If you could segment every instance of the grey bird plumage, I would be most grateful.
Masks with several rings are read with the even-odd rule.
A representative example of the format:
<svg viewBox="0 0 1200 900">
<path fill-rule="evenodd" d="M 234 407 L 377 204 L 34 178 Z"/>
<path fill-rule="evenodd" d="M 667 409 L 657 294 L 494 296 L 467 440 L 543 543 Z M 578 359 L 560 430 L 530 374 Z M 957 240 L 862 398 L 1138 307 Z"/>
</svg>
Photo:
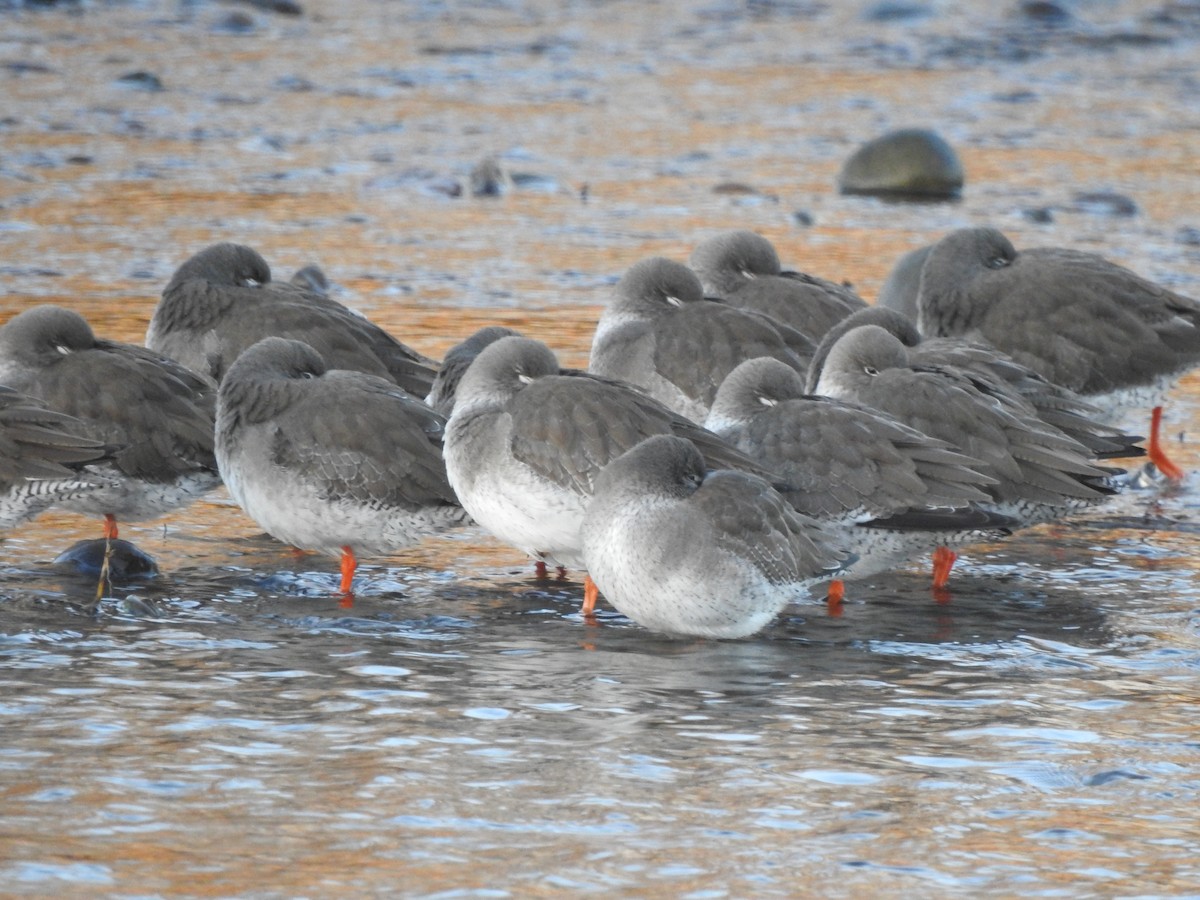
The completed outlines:
<svg viewBox="0 0 1200 900">
<path fill-rule="evenodd" d="M 919 294 L 921 273 L 925 261 L 933 245 L 927 245 L 903 254 L 896 262 L 886 278 L 876 298 L 876 306 L 897 311 L 915 322 L 917 315 L 917 302 Z"/>
<path fill-rule="evenodd" d="M 848 317 L 833 328 L 818 347 L 810 371 L 807 388 L 812 392 L 828 351 L 844 333 L 862 325 L 873 324 L 886 329 L 906 346 L 910 363 L 919 366 L 949 366 L 966 371 L 987 385 L 990 391 L 1005 394 L 1008 399 L 1022 403 L 1044 423 L 1060 430 L 1083 445 L 1098 459 L 1140 457 L 1146 451 L 1136 444 L 1142 437 L 1128 434 L 1106 424 L 1107 417 L 1100 409 L 1069 389 L 1049 381 L 1038 373 L 988 344 L 954 337 L 924 338 L 910 318 L 895 310 L 878 307 L 869 307 Z"/>
<path fill-rule="evenodd" d="M 108 460 L 97 462 L 94 470 L 111 484 L 105 489 L 88 493 L 72 503 L 72 510 L 109 517 L 109 521 L 142 519 L 160 515 L 192 500 L 219 484 L 213 448 L 214 385 L 210 380 L 146 348 L 98 338 L 82 315 L 62 307 L 46 305 L 23 311 L 0 328 L 0 382 L 38 398 L 50 408 L 74 417 L 81 423 L 80 435 L 119 447 Z"/>
<path fill-rule="evenodd" d="M 1176 293 L 1095 254 L 1063 248 L 1036 248 L 1018 251 L 1000 231 L 983 227 L 957 230 L 935 243 L 923 267 L 918 305 L 918 325 L 923 335 L 966 337 L 987 342 L 1052 381 L 1088 397 L 1107 396 L 1124 390 L 1154 388 L 1200 364 L 1200 301 Z"/>
<path fill-rule="evenodd" d="M 817 342 L 834 323 L 867 304 L 852 289 L 817 276 L 783 268 L 775 248 L 768 239 L 754 232 L 742 230 L 723 233 L 698 244 L 689 257 L 689 264 L 699 277 L 705 293 L 738 307 L 761 312 L 800 331 Z"/>
<path fill-rule="evenodd" d="M 849 556 L 837 537 L 791 507 L 766 480 L 752 474 L 726 469 L 709 471 L 703 456 L 690 441 L 673 435 L 656 435 L 638 444 L 607 465 L 596 479 L 594 498 L 585 515 L 582 532 L 584 558 L 597 584 L 616 609 L 648 628 L 672 634 L 738 639 L 759 631 L 812 583 L 834 576 Z"/>
<path fill-rule="evenodd" d="M 269 265 L 252 247 L 222 242 L 204 249 L 181 265 L 164 290 L 147 330 L 146 345 L 219 382 L 240 352 L 265 337 L 278 336 L 300 340 L 314 347 L 331 367 L 361 371 L 390 380 L 416 397 L 425 397 L 432 383 L 437 364 L 392 337 L 388 332 L 329 297 L 301 283 L 272 281 Z"/>
<path fill-rule="evenodd" d="M 232 365 L 220 387 L 217 416 L 217 459 L 231 495 L 266 532 L 294 546 L 345 558 L 345 547 L 353 553 L 382 554 L 413 544 L 421 538 L 468 521 L 447 479 L 441 449 L 445 419 L 385 379 L 355 371 L 329 369 L 316 350 L 299 341 L 268 337 L 244 351 Z"/>
<path fill-rule="evenodd" d="M 1004 537 L 1011 520 L 982 510 L 975 504 L 991 502 L 988 489 L 997 481 L 977 470 L 985 464 L 957 451 L 950 443 L 924 434 L 882 412 L 851 402 L 806 393 L 799 375 L 770 359 L 758 359 L 742 363 L 723 383 L 706 424 L 710 429 L 778 475 L 784 497 L 798 510 L 847 533 L 858 558 L 847 574 L 858 577 L 874 574 L 941 546 Z"/>
<path fill-rule="evenodd" d="M 1033 416 L 1026 407 L 962 370 L 949 366 L 911 364 L 908 351 L 896 337 L 877 325 L 864 325 L 847 332 L 833 344 L 819 372 L 814 373 L 818 393 L 857 402 L 883 411 L 918 430 L 948 442 L 985 465 L 980 470 L 998 481 L 987 489 L 993 498 L 989 508 L 1028 524 L 1047 520 L 1099 502 L 1116 492 L 1111 480 L 1114 470 L 1093 465 L 1088 448 Z"/>
<path fill-rule="evenodd" d="M 43 402 L 7 387 L 0 386 L 0 528 L 9 528 L 36 515 L 57 504 L 69 506 L 72 500 L 109 485 L 101 476 L 87 473 L 87 465 L 109 458 L 117 448 L 84 435 L 85 426 L 74 417 L 48 409 Z"/>
<path fill-rule="evenodd" d="M 520 336 L 517 331 L 501 326 L 488 326 L 478 330 L 466 339 L 453 347 L 446 353 L 428 394 L 425 398 L 425 402 L 441 414 L 447 417 L 452 413 L 458 385 L 469 366 L 484 348 L 503 337 Z"/>
<path fill-rule="evenodd" d="M 637 385 L 671 409 L 698 422 L 703 421 L 721 382 L 743 360 L 768 355 L 803 373 L 814 349 L 808 337 L 765 315 L 705 298 L 699 280 L 687 266 L 659 257 L 639 261 L 627 271 L 617 285 L 599 321 L 591 349 L 589 371 Z"/>
<path fill-rule="evenodd" d="M 674 434 L 694 441 L 711 467 L 738 467 L 762 474 L 761 467 L 705 429 L 672 411 L 634 387 L 615 380 L 562 369 L 554 353 L 541 342 L 521 337 L 504 337 L 485 348 L 463 376 L 446 433 L 446 462 L 450 481 L 471 517 L 497 537 L 536 558 L 572 568 L 583 567 L 579 529 L 599 471 L 616 457 L 653 434 Z"/>
</svg>

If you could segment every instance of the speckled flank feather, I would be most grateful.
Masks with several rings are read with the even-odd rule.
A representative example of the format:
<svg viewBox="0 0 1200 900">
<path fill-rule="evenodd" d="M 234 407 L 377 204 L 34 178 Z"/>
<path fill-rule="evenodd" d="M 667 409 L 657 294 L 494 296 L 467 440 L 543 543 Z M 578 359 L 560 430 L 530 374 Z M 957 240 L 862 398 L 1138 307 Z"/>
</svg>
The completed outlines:
<svg viewBox="0 0 1200 900">
<path fill-rule="evenodd" d="M 337 555 L 344 545 L 366 554 L 386 553 L 416 542 L 422 537 L 468 521 L 447 480 L 440 450 L 444 419 L 388 381 L 364 373 L 326 369 L 318 353 L 300 342 L 270 337 L 247 349 L 231 368 L 220 388 L 217 422 L 217 458 L 231 495 L 260 526 L 277 538 L 298 547 Z"/>
<path fill-rule="evenodd" d="M 45 401 L 47 406 L 78 419 L 81 436 L 115 446 L 112 455 L 89 469 L 107 486 L 73 498 L 70 507 L 73 511 L 134 521 L 159 515 L 191 501 L 220 483 L 213 451 L 213 415 L 215 388 L 211 381 L 146 348 L 96 338 L 84 318 L 62 307 L 42 306 L 27 310 L 0 327 L 0 381 Z"/>
<path fill-rule="evenodd" d="M 650 629 L 676 634 L 723 638 L 744 637 L 761 629 L 812 583 L 832 577 L 849 558 L 839 539 L 792 509 L 766 481 L 746 473 L 724 469 L 706 474 L 702 456 L 688 441 L 672 436 L 657 436 L 641 443 L 608 466 L 598 480 L 595 496 L 583 524 L 583 552 L 589 571 L 605 596 L 618 610 Z"/>
<path fill-rule="evenodd" d="M 109 482 L 85 474 L 85 466 L 109 456 L 114 448 L 80 434 L 84 424 L 70 416 L 47 409 L 42 402 L 0 385 L 0 527 L 9 528 L 57 504 L 68 506 L 85 495 L 110 486 Z"/>
</svg>

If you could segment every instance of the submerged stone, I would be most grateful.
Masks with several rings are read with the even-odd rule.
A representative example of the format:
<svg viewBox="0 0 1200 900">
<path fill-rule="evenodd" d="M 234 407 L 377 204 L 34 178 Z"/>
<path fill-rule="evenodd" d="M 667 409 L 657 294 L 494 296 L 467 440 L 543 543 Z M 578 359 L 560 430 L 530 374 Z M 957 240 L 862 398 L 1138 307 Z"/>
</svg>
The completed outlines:
<svg viewBox="0 0 1200 900">
<path fill-rule="evenodd" d="M 845 163 L 839 176 L 839 188 L 842 193 L 927 198 L 950 198 L 958 196 L 964 184 L 964 172 L 958 156 L 945 140 L 931 130 L 911 128 L 893 131 L 864 144 Z"/>
<path fill-rule="evenodd" d="M 1139 210 L 1135 201 L 1125 195 L 1113 192 L 1104 191 L 1076 193 L 1070 208 L 1074 211 L 1098 215 L 1106 215 L 1118 217 L 1131 217 L 1137 215 Z"/>
<path fill-rule="evenodd" d="M 119 85 L 135 90 L 140 90 L 150 92 L 159 92 L 165 90 L 163 83 L 157 75 L 147 71 L 139 70 L 122 75 L 116 80 Z"/>
<path fill-rule="evenodd" d="M 152 578 L 158 575 L 158 567 L 153 559 L 130 542 L 122 539 L 111 540 L 112 551 L 109 563 L 109 577 L 112 582 L 119 582 Z M 99 576 L 104 560 L 107 541 L 102 538 L 80 541 L 59 555 L 53 562 L 54 569 L 94 577 Z"/>
</svg>

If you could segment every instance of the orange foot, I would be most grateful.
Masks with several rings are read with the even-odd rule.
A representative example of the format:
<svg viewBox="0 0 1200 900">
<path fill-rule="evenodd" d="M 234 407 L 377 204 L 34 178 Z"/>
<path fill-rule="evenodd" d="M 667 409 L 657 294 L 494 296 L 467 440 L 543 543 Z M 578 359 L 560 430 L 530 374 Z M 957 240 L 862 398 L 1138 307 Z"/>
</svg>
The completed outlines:
<svg viewBox="0 0 1200 900">
<path fill-rule="evenodd" d="M 940 602 L 947 602 L 949 598 L 946 587 L 953 566 L 957 558 L 957 554 L 947 547 L 937 547 L 933 553 L 932 584 L 935 598 Z"/>
<path fill-rule="evenodd" d="M 839 579 L 831 581 L 827 595 L 827 613 L 832 617 L 841 617 L 843 612 L 843 603 L 845 592 L 845 586 L 843 581 Z"/>
<path fill-rule="evenodd" d="M 594 610 L 599 594 L 599 588 L 591 578 L 590 575 L 585 575 L 584 584 L 584 601 L 581 610 L 583 617 L 590 622 L 594 622 Z"/>
<path fill-rule="evenodd" d="M 104 537 L 109 540 L 114 540 L 118 538 L 118 528 L 115 516 L 111 514 L 105 514 L 104 519 Z"/>
<path fill-rule="evenodd" d="M 341 594 L 348 595 L 352 593 L 352 580 L 356 569 L 357 563 L 352 548 L 348 545 L 341 548 L 341 557 L 340 562 L 341 578 L 339 590 Z"/>
<path fill-rule="evenodd" d="M 1161 445 L 1160 435 L 1162 414 L 1162 406 L 1157 406 L 1152 409 L 1151 431 L 1147 455 L 1149 459 L 1168 480 L 1175 482 L 1183 480 L 1185 474 L 1183 470 L 1171 461 L 1167 456 Z"/>
</svg>

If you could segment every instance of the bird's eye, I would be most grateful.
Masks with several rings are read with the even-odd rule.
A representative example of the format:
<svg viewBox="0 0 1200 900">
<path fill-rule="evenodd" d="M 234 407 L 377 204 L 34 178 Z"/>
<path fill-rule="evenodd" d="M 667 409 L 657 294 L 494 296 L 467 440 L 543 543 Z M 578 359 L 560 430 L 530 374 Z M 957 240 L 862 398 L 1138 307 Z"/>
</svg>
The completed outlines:
<svg viewBox="0 0 1200 900">
<path fill-rule="evenodd" d="M 254 278 L 250 277 L 245 277 L 242 281 L 243 286 L 250 287 L 256 287 L 261 286 L 261 282 Z"/>
<path fill-rule="evenodd" d="M 63 355 L 68 355 L 72 352 L 70 348 L 63 344 L 55 344 L 54 349 L 59 353 Z"/>
<path fill-rule="evenodd" d="M 1010 260 L 1003 256 L 994 256 L 987 259 L 986 264 L 987 268 L 997 269 L 1004 268 L 1010 264 Z"/>
<path fill-rule="evenodd" d="M 526 385 L 531 384 L 534 379 L 530 376 L 523 372 L 518 370 L 516 374 L 518 381 L 522 384 Z"/>
<path fill-rule="evenodd" d="M 866 365 L 863 370 L 868 376 L 873 377 L 877 376 L 879 374 L 879 370 L 875 367 L 871 365 Z"/>
<path fill-rule="evenodd" d="M 757 399 L 760 404 L 766 407 L 772 407 L 778 404 L 774 398 L 764 395 L 759 395 Z"/>
<path fill-rule="evenodd" d="M 667 304 L 676 307 L 680 307 L 682 303 L 681 299 L 671 294 L 665 294 L 664 298 Z"/>
<path fill-rule="evenodd" d="M 738 269 L 739 273 L 745 278 L 751 280 L 756 279 L 757 273 L 744 266 Z"/>
<path fill-rule="evenodd" d="M 301 377 L 305 379 L 312 379 L 317 377 L 317 373 L 313 371 L 309 370 L 301 371 Z"/>
</svg>

